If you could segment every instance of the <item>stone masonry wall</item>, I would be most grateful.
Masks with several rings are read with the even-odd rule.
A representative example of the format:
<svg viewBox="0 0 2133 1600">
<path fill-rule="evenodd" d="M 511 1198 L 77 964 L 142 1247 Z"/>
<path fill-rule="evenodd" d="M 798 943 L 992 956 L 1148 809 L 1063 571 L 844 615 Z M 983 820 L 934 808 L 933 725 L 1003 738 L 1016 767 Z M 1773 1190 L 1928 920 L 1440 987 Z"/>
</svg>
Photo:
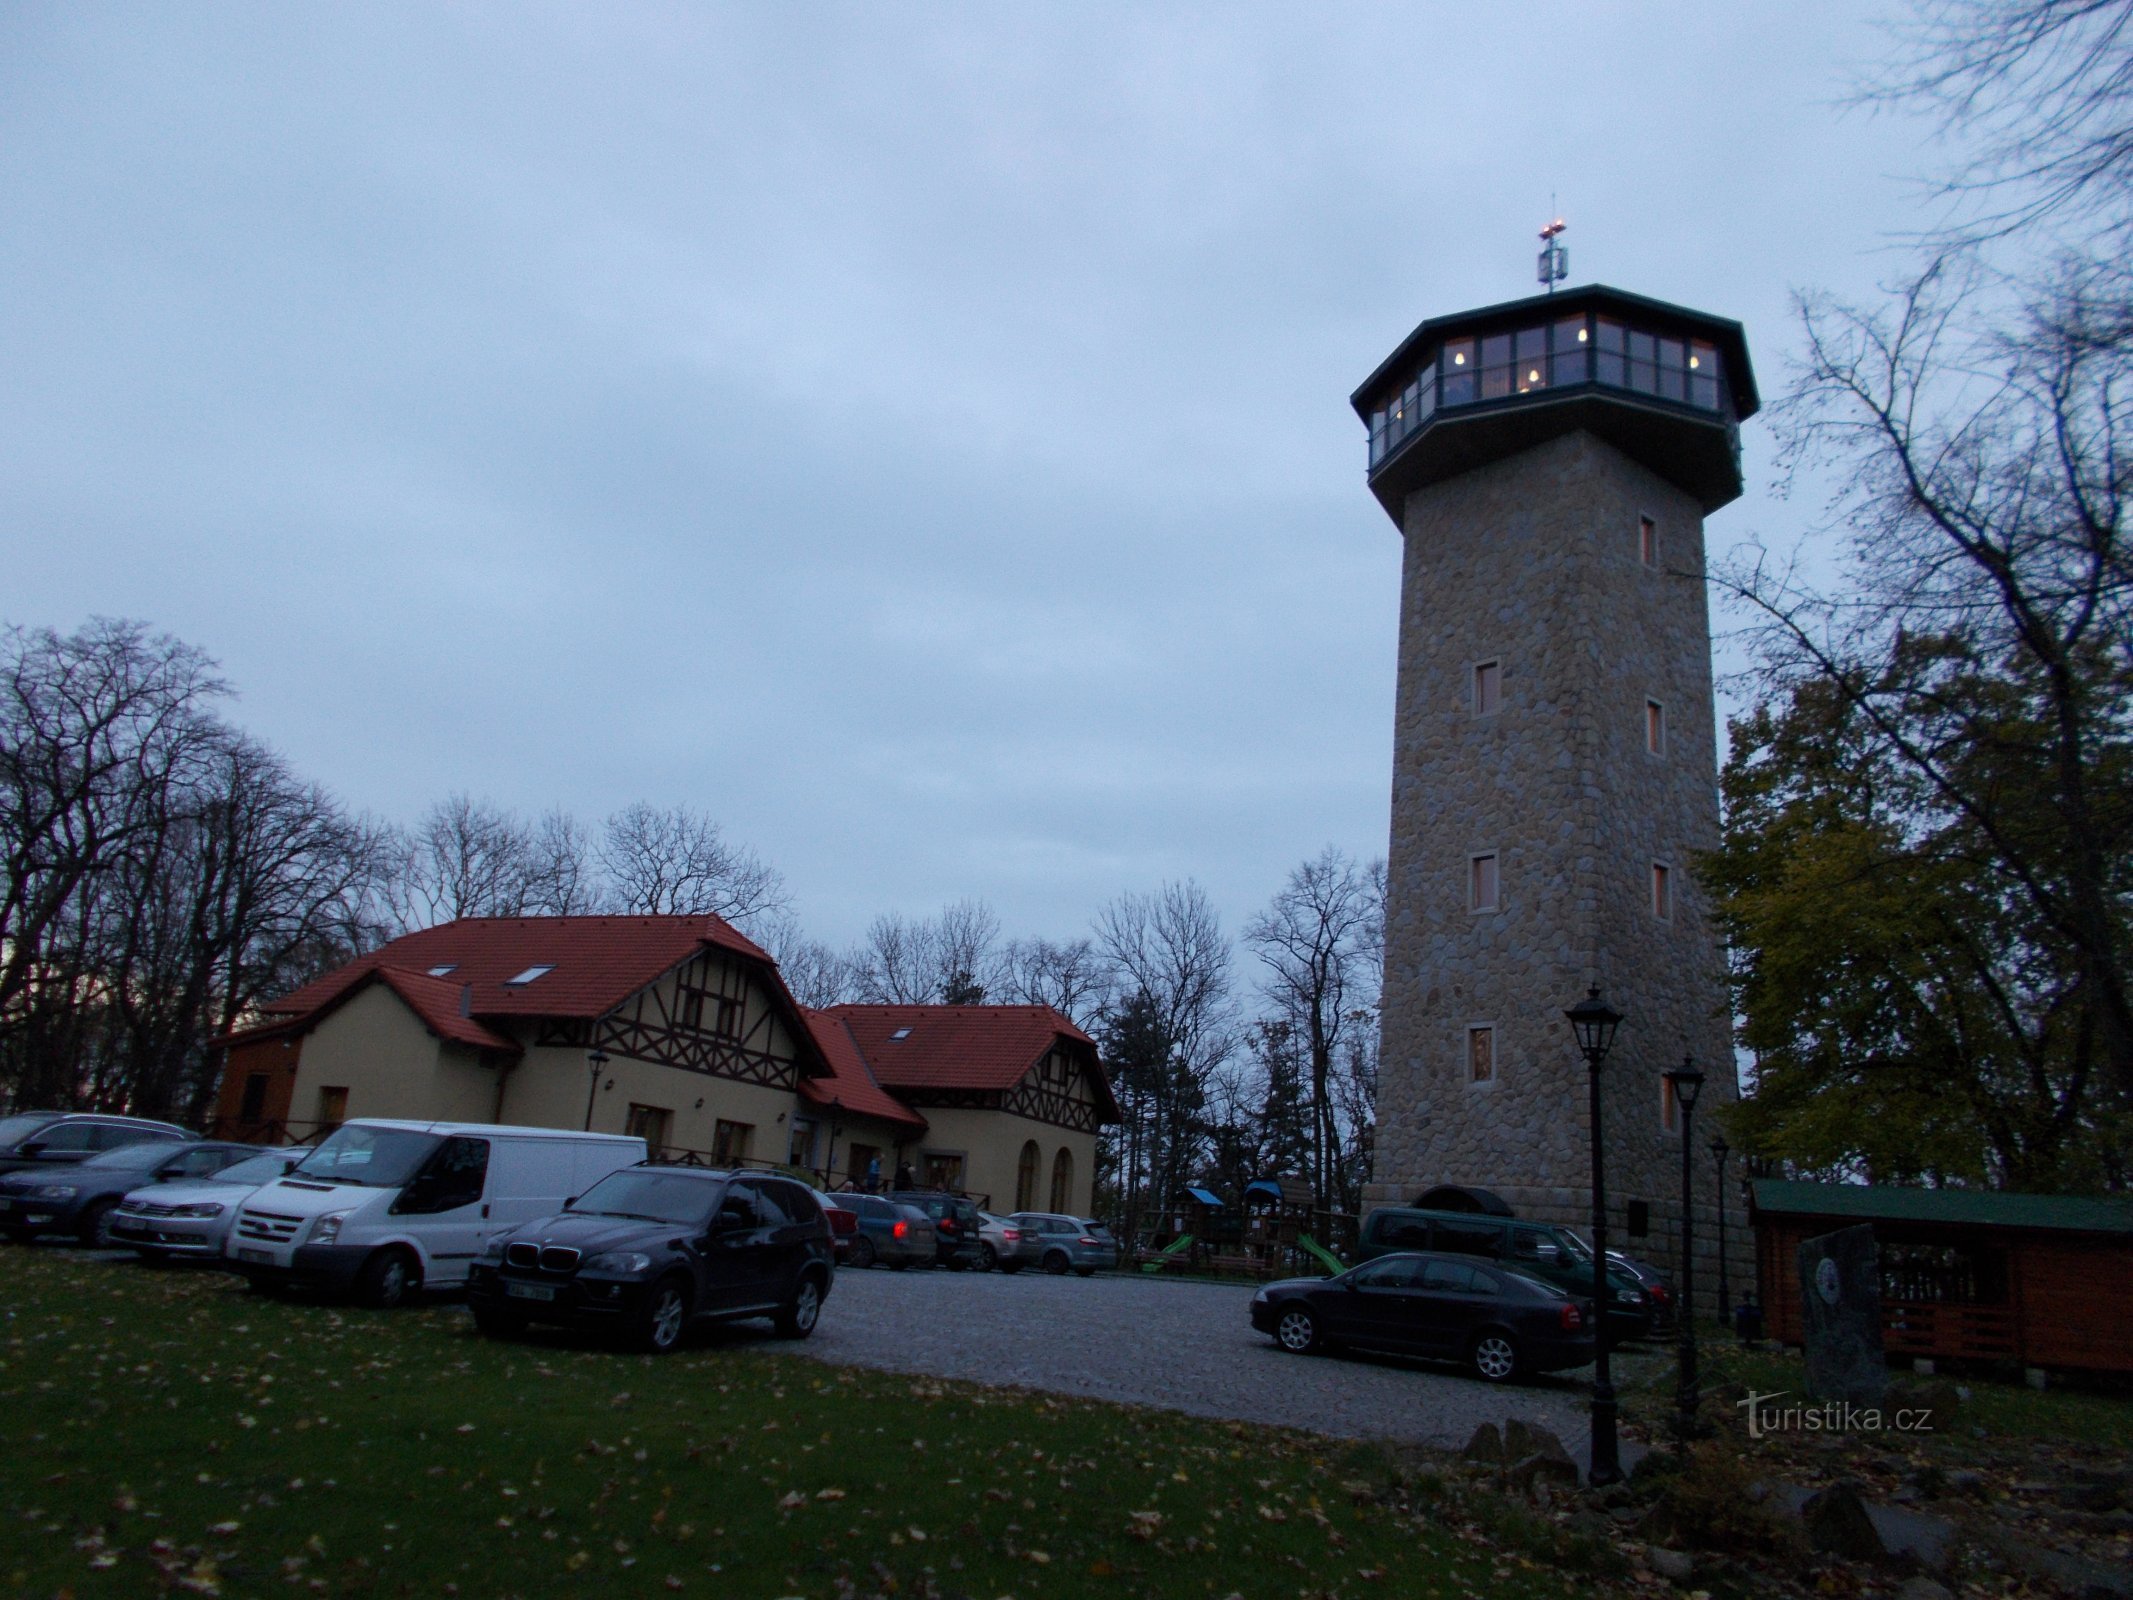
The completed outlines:
<svg viewBox="0 0 2133 1600">
<path fill-rule="evenodd" d="M 1595 982 L 1626 1019 L 1603 1075 L 1611 1244 L 1678 1273 L 1681 1142 L 1662 1127 L 1661 1073 L 1689 1054 L 1709 1077 L 1693 1124 L 1700 1302 L 1715 1304 L 1715 1178 L 1707 1149 L 1711 1111 L 1737 1094 L 1721 955 L 1693 863 L 1718 841 L 1716 747 L 1699 504 L 1590 434 L 1574 433 L 1413 493 L 1406 510 L 1375 1203 L 1407 1199 L 1434 1182 L 1470 1183 L 1500 1192 L 1522 1216 L 1589 1225 L 1590 1167 L 1586 1072 L 1561 1013 Z M 1470 860 L 1488 850 L 1499 856 L 1499 910 L 1469 910 Z M 1468 1028 L 1495 1029 L 1494 1079 L 1470 1082 Z M 1474 665 L 1500 662 L 1500 708 L 1482 715 L 1472 707 Z M 1672 915 L 1652 913 L 1651 867 L 1671 867 Z M 1646 750 L 1647 700 L 1665 707 L 1664 751 Z M 1658 524 L 1658 562 L 1640 559 L 1639 515 Z M 1650 1236 L 1626 1236 L 1629 1201 L 1650 1206 Z M 1729 1198 L 1729 1246 L 1749 1232 Z"/>
</svg>

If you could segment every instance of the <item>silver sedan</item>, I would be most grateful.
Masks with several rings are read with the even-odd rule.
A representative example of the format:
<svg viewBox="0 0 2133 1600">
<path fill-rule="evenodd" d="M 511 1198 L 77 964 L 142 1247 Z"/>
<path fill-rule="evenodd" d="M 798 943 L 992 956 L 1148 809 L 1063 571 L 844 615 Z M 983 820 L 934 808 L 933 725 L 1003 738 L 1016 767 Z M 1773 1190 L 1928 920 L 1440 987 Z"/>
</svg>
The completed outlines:
<svg viewBox="0 0 2133 1600">
<path fill-rule="evenodd" d="M 110 1233 L 115 1243 L 131 1247 L 150 1259 L 220 1259 L 239 1204 L 254 1190 L 284 1175 L 302 1150 L 270 1150 L 242 1160 L 206 1178 L 157 1184 L 128 1192 L 110 1218 Z"/>
</svg>

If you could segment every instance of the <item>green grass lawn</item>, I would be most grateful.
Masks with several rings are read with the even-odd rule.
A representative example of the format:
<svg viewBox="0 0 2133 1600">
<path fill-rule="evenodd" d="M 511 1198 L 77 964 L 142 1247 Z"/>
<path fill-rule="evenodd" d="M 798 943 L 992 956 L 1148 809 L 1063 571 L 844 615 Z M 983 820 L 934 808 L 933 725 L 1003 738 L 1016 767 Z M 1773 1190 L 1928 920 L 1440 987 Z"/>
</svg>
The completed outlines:
<svg viewBox="0 0 2133 1600">
<path fill-rule="evenodd" d="M 554 1339 L 507 1345 L 478 1338 L 460 1306 L 383 1314 L 256 1297 L 222 1274 L 157 1269 L 18 1247 L 0 1250 L 0 1418 L 0 1591 L 12 1596 L 272 1595 L 931 1596 L 1398 1596 L 1402 1600 L 1593 1594 L 1594 1583 L 1462 1515 L 1454 1499 L 1411 1514 L 1380 1495 L 1401 1469 L 1387 1452 L 1253 1426 L 826 1366 L 764 1340 L 711 1338 L 663 1360 Z"/>
</svg>

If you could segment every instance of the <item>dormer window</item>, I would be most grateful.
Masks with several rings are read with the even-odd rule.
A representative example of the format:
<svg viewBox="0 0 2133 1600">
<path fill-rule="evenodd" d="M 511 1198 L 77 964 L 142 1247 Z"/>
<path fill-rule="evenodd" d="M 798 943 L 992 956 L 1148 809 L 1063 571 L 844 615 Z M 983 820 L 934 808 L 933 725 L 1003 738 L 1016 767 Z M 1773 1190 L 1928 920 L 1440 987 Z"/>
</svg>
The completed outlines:
<svg viewBox="0 0 2133 1600">
<path fill-rule="evenodd" d="M 553 970 L 552 964 L 530 966 L 511 978 L 504 981 L 506 987 L 516 987 L 530 984 Z"/>
</svg>

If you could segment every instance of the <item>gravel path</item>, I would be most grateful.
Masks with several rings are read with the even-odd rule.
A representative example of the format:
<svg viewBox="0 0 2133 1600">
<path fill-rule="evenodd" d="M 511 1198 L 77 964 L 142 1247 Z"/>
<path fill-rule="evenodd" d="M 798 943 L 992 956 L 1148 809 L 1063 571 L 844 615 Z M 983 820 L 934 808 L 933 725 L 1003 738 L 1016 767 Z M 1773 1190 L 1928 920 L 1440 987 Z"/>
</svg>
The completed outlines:
<svg viewBox="0 0 2133 1600">
<path fill-rule="evenodd" d="M 1281 1351 L 1248 1324 L 1249 1287 L 1112 1276 L 1054 1278 L 1027 1271 L 1017 1274 L 842 1270 L 805 1354 L 829 1362 L 1156 1406 L 1207 1417 L 1275 1424 L 1345 1437 L 1378 1438 L 1457 1448 L 1480 1423 L 1515 1416 L 1554 1430 L 1576 1454 L 1587 1421 L 1588 1374 L 1539 1377 L 1508 1386 L 1487 1385 L 1448 1366 L 1363 1357 L 1296 1357 Z"/>
</svg>

